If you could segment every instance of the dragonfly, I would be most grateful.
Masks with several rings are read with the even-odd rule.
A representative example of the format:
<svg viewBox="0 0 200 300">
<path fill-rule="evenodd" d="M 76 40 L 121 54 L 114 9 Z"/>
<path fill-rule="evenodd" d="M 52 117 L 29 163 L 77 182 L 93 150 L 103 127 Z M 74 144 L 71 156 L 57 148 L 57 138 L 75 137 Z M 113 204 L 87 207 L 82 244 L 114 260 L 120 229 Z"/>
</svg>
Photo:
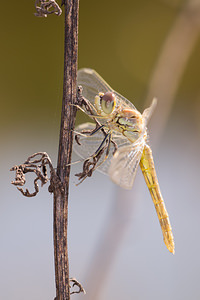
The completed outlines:
<svg viewBox="0 0 200 300">
<path fill-rule="evenodd" d="M 168 214 L 160 189 L 156 173 L 151 149 L 147 142 L 148 138 L 147 129 L 147 125 L 150 118 L 156 105 L 157 100 L 154 98 L 150 107 L 145 109 L 141 114 L 131 102 L 110 87 L 96 71 L 88 68 L 78 70 L 78 86 L 82 99 L 77 106 L 96 122 L 94 123 L 89 122 L 80 125 L 75 128 L 75 132 L 74 151 L 84 160 L 82 173 L 76 174 L 81 182 L 86 178 L 92 175 L 93 171 L 96 170 L 108 175 L 114 183 L 125 189 L 131 189 L 133 185 L 137 169 L 139 165 L 153 201 L 160 224 L 163 236 L 164 242 L 169 251 L 174 254 L 175 250 L 174 240 Z"/>
</svg>

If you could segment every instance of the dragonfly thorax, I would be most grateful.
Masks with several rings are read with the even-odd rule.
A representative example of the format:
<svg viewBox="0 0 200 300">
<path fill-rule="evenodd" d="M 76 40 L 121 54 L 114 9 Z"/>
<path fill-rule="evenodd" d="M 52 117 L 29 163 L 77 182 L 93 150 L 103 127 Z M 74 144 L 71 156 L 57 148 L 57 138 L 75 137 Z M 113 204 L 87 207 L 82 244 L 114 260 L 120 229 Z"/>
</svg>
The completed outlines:
<svg viewBox="0 0 200 300">
<path fill-rule="evenodd" d="M 145 134 L 146 130 L 146 127 L 144 123 L 142 115 L 136 110 L 128 109 L 123 109 L 123 110 L 116 114 L 115 119 L 113 123 L 115 123 L 115 130 L 119 131 L 120 132 L 125 136 L 132 142 L 134 142 L 140 137 Z"/>
</svg>

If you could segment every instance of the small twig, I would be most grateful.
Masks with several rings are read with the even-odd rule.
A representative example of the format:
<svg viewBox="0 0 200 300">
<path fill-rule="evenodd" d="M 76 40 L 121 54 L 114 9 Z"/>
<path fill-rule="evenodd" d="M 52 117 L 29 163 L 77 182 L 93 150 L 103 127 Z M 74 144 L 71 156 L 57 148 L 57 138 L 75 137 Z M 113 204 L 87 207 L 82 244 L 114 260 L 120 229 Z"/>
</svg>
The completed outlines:
<svg viewBox="0 0 200 300">
<path fill-rule="evenodd" d="M 56 14 L 54 15 L 60 16 L 62 13 L 62 11 L 58 4 L 57 4 L 55 0 L 49 0 L 51 1 L 43 0 L 37 0 L 35 1 L 35 5 L 36 13 L 34 15 L 38 17 L 47 17 L 47 15 L 52 14 Z"/>
<path fill-rule="evenodd" d="M 18 190 L 25 196 L 28 197 L 32 197 L 36 196 L 39 191 L 38 181 L 41 181 L 41 187 L 49 181 L 49 179 L 47 175 L 47 165 L 48 167 L 49 165 L 51 177 L 54 172 L 53 166 L 49 157 L 47 153 L 45 152 L 38 152 L 28 157 L 28 159 L 22 164 L 18 166 L 16 165 L 9 170 L 12 171 L 16 171 L 16 173 L 15 180 L 11 182 L 13 185 L 17 186 Z M 30 193 L 28 189 L 27 188 L 24 192 L 23 188 L 19 188 L 18 186 L 22 186 L 26 183 L 25 174 L 28 173 L 34 173 L 36 174 L 36 178 L 34 180 L 34 185 L 35 191 L 31 193 Z M 40 156 L 40 157 L 36 159 L 35 156 Z"/>
<path fill-rule="evenodd" d="M 78 282 L 76 278 L 72 278 L 68 279 L 73 283 L 72 286 L 70 284 L 70 288 L 73 287 L 77 286 L 79 289 L 80 290 L 70 292 L 71 295 L 77 293 L 81 293 L 81 292 L 85 294 L 86 294 L 86 292 L 84 288 L 83 287 L 80 282 Z"/>
<path fill-rule="evenodd" d="M 70 288 L 77 286 L 79 289 L 79 290 L 70 292 L 70 295 L 77 293 L 77 294 L 82 293 L 86 294 L 86 292 L 81 283 L 79 282 L 78 281 L 76 278 L 70 278 L 69 280 L 71 284 L 72 281 L 72 287 L 70 283 Z M 54 300 L 58 300 L 57 296 L 56 298 L 55 296 Z"/>
</svg>

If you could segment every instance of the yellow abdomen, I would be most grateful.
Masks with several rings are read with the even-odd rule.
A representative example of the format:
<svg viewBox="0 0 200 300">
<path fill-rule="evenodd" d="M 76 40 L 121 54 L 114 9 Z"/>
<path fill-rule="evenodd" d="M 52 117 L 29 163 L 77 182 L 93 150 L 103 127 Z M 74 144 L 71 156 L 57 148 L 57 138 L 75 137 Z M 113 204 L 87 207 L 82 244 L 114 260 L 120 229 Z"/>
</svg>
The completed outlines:
<svg viewBox="0 0 200 300">
<path fill-rule="evenodd" d="M 168 250 L 174 254 L 175 250 L 174 240 L 168 214 L 162 197 L 157 178 L 151 149 L 148 145 L 145 145 L 141 159 L 140 164 L 141 169 L 145 179 L 147 185 L 154 203 L 155 207 L 161 227 L 165 244 L 167 246 Z"/>
</svg>

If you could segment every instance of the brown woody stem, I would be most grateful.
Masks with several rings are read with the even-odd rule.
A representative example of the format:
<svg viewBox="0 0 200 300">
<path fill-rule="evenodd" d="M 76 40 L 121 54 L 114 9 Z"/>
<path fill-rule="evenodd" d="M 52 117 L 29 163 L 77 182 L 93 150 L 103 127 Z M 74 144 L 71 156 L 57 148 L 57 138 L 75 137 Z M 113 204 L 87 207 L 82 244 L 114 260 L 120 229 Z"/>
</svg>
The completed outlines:
<svg viewBox="0 0 200 300">
<path fill-rule="evenodd" d="M 61 188 L 53 191 L 54 193 L 54 244 L 55 266 L 56 294 L 56 300 L 66 300 L 70 299 L 69 270 L 67 239 L 68 209 L 68 203 L 69 181 L 71 156 L 72 150 L 73 132 L 75 121 L 76 107 L 72 104 L 76 104 L 77 85 L 76 81 L 77 73 L 77 63 L 78 41 L 78 22 L 79 0 L 64 0 L 65 22 L 65 40 L 64 63 L 64 74 L 63 95 L 61 119 L 60 135 L 58 159 L 57 170 L 57 174 L 61 182 Z"/>
</svg>

